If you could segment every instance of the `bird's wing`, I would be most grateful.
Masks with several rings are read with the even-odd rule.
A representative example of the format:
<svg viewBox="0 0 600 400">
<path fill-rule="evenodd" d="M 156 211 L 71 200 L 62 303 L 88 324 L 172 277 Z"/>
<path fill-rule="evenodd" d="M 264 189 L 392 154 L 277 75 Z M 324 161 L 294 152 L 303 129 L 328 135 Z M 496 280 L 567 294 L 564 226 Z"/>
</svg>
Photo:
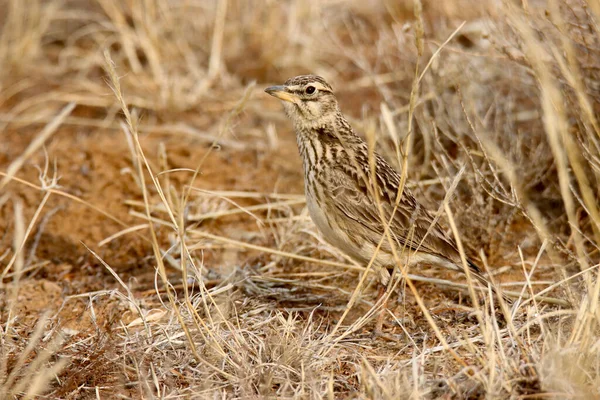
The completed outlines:
<svg viewBox="0 0 600 400">
<path fill-rule="evenodd" d="M 390 232 L 393 238 L 397 241 L 399 249 L 416 250 L 445 258 L 453 262 L 460 262 L 460 257 L 454 241 L 445 234 L 428 211 L 419 204 L 406 187 L 403 192 L 397 207 L 395 206 L 400 182 L 400 175 L 380 157 L 376 155 L 376 171 L 372 180 L 368 161 L 362 160 L 337 165 L 330 177 L 331 181 L 327 187 L 332 188 L 330 194 L 333 198 L 333 206 L 335 210 L 363 227 L 365 232 L 370 232 L 369 239 L 376 244 L 380 241 L 384 232 L 382 220 L 375 196 L 375 189 L 380 200 L 381 210 L 386 223 L 390 221 Z M 389 243 L 384 239 L 383 247 L 389 247 Z M 376 182 L 370 185 L 366 182 Z"/>
</svg>

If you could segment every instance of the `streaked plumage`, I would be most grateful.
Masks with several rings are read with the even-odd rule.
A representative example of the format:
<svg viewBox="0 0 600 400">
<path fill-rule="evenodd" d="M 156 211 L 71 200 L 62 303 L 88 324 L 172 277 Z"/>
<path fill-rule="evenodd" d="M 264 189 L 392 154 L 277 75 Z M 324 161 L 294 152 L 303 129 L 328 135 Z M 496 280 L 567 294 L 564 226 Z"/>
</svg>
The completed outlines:
<svg viewBox="0 0 600 400">
<path fill-rule="evenodd" d="M 326 240 L 356 260 L 365 264 L 369 262 L 384 233 L 384 225 L 375 199 L 379 199 L 385 221 L 390 221 L 390 232 L 404 264 L 428 263 L 464 272 L 455 240 L 449 237 L 426 209 L 420 205 L 406 187 L 399 197 L 400 176 L 382 157 L 375 153 L 375 174 L 371 172 L 367 143 L 357 136 L 341 112 L 331 87 L 323 78 L 313 75 L 305 75 L 289 79 L 284 85 L 267 88 L 266 92 L 282 100 L 286 113 L 293 123 L 299 149 L 303 162 L 307 203 L 311 217 Z M 382 280 L 387 281 L 387 269 L 395 264 L 389 240 L 384 239 L 374 264 L 381 272 Z M 482 276 L 476 265 L 469 261 L 470 273 L 484 284 L 490 283 Z"/>
</svg>

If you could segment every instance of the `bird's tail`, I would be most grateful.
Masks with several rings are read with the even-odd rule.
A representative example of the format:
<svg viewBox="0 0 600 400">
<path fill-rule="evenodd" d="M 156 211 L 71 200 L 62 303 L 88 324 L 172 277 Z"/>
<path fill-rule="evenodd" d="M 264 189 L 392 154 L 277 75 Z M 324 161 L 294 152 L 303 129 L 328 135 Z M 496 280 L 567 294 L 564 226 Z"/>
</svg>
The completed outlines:
<svg viewBox="0 0 600 400">
<path fill-rule="evenodd" d="M 512 299 L 499 291 L 495 285 L 487 278 L 483 275 L 481 269 L 475 264 L 471 260 L 467 259 L 467 264 L 469 268 L 469 272 L 471 276 L 475 277 L 480 283 L 486 287 L 490 287 L 494 293 L 500 294 L 507 303 L 512 304 Z"/>
</svg>

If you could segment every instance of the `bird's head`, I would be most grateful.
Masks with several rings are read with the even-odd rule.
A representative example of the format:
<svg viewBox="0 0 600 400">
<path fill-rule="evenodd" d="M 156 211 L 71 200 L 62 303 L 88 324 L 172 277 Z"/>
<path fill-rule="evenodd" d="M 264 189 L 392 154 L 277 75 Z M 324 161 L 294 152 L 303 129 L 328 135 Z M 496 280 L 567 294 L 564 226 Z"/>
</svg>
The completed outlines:
<svg viewBox="0 0 600 400">
<path fill-rule="evenodd" d="M 303 75 L 288 79 L 283 85 L 268 87 L 265 92 L 281 100 L 284 106 L 286 113 L 295 125 L 300 126 L 314 126 L 328 123 L 339 111 L 338 104 L 331 87 L 323 78 L 315 75 Z"/>
</svg>

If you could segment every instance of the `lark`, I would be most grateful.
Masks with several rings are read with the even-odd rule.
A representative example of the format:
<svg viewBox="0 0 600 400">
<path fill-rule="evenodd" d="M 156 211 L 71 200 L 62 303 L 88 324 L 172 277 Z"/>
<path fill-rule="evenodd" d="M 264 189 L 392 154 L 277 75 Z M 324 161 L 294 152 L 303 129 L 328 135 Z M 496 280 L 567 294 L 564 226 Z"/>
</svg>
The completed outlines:
<svg viewBox="0 0 600 400">
<path fill-rule="evenodd" d="M 286 113 L 293 125 L 300 154 L 303 162 L 305 191 L 308 211 L 312 219 L 326 240 L 355 260 L 366 265 L 373 258 L 373 265 L 380 273 L 381 281 L 384 285 L 389 278 L 389 271 L 398 261 L 407 266 L 427 264 L 444 267 L 459 272 L 465 273 L 458 248 L 454 239 L 447 234 L 430 212 L 419 203 L 405 186 L 400 193 L 401 175 L 376 152 L 370 152 L 374 165 L 374 172 L 369 159 L 369 150 L 366 142 L 356 134 L 340 110 L 331 86 L 321 77 L 314 75 L 302 75 L 287 80 L 284 85 L 269 87 L 264 91 L 282 101 Z M 474 262 L 467 260 L 470 274 L 486 286 L 491 285 Z M 392 241 L 388 240 L 385 230 L 387 224 Z M 397 250 L 395 258 L 392 246 Z"/>
</svg>

